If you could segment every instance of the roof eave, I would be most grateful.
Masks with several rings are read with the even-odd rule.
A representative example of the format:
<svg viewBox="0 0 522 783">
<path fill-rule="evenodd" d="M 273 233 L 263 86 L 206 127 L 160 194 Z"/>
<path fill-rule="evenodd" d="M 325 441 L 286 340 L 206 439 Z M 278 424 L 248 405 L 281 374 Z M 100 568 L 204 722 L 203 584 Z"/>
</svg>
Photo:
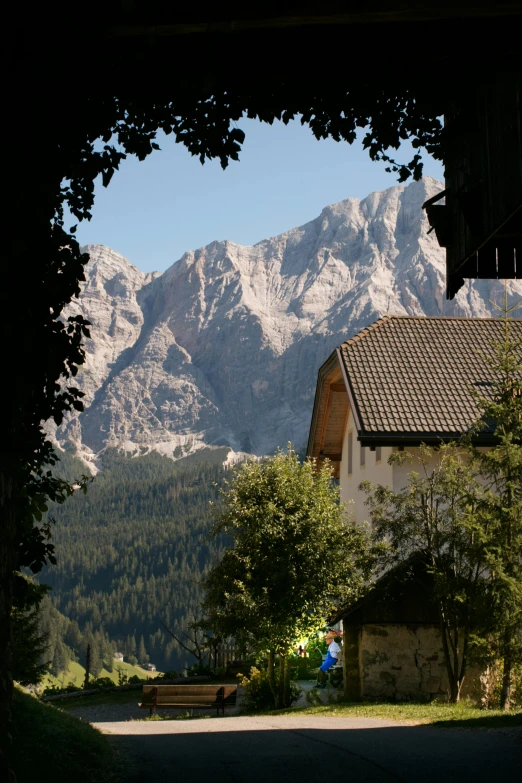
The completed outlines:
<svg viewBox="0 0 522 783">
<path fill-rule="evenodd" d="M 321 400 L 322 386 L 326 377 L 332 370 L 338 360 L 337 352 L 334 350 L 323 364 L 318 371 L 316 389 L 314 400 L 314 404 L 311 421 L 306 453 L 308 457 L 312 456 L 317 426 L 317 421 Z"/>
<path fill-rule="evenodd" d="M 350 410 L 352 414 L 357 432 L 361 431 L 360 417 L 358 409 L 356 405 L 352 387 L 345 367 L 342 352 L 342 346 L 336 348 L 336 352 L 348 398 Z"/>
<path fill-rule="evenodd" d="M 357 437 L 362 446 L 420 446 L 421 442 L 427 445 L 438 445 L 461 440 L 463 432 L 446 433 L 434 432 L 412 433 L 393 432 L 389 433 L 370 433 L 358 430 Z M 494 445 L 499 441 L 494 436 L 483 435 L 471 438 L 472 442 L 475 446 L 490 446 Z"/>
</svg>

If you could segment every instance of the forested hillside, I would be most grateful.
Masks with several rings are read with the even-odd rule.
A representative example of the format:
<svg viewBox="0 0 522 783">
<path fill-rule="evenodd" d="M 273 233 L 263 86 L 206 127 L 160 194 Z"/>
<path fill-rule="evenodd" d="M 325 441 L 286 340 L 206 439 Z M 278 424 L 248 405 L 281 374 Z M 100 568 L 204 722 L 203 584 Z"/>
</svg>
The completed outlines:
<svg viewBox="0 0 522 783">
<path fill-rule="evenodd" d="M 210 563 L 219 556 L 219 547 L 208 536 L 212 518 L 209 502 L 218 498 L 218 488 L 226 473 L 222 463 L 227 451 L 221 448 L 175 462 L 156 453 L 132 459 L 112 450 L 106 453 L 102 470 L 90 485 L 86 496 L 80 493 L 51 511 L 56 520 L 53 536 L 56 547 L 57 565 L 43 571 L 39 580 L 52 586 L 50 597 L 53 605 L 74 624 L 68 627 L 49 611 L 45 611 L 46 626 L 64 627 L 54 635 L 52 658 L 62 657 L 61 640 L 77 652 L 85 643 L 86 635 L 94 636 L 101 651 L 109 638 L 130 661 L 150 659 L 160 670 L 176 669 L 193 662 L 161 627 L 160 620 L 176 632 L 185 630 L 191 621 L 198 618 L 198 607 L 202 595 L 201 580 Z M 60 470 L 70 478 L 85 472 L 81 464 L 64 454 Z"/>
</svg>

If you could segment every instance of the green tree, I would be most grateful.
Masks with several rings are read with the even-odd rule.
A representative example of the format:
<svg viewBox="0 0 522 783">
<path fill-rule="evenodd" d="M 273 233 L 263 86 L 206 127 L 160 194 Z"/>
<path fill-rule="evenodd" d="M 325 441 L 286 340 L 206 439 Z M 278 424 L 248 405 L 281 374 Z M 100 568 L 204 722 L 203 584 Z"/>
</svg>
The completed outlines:
<svg viewBox="0 0 522 783">
<path fill-rule="evenodd" d="M 143 635 L 141 635 L 139 644 L 138 649 L 138 660 L 141 665 L 146 664 L 149 660 L 149 656 L 146 650 L 145 643 Z"/>
<path fill-rule="evenodd" d="M 215 537 L 224 534 L 232 539 L 220 562 L 212 568 L 205 581 L 206 595 L 203 607 L 207 625 L 217 636 L 235 638 L 239 643 L 268 654 L 268 672 L 275 706 L 287 706 L 289 693 L 288 654 L 297 639 L 310 635 L 323 625 L 327 616 L 340 601 L 359 596 L 365 589 L 372 572 L 375 556 L 368 529 L 353 525 L 339 499 L 339 491 L 332 481 L 332 469 L 327 461 L 318 469 L 312 460 L 302 464 L 290 446 L 287 453 L 278 452 L 274 458 L 260 462 L 250 461 L 239 468 L 222 493 L 222 504 L 213 530 Z M 276 687 L 275 656 L 279 654 L 279 677 Z"/>
<path fill-rule="evenodd" d="M 38 684 L 47 670 L 49 662 L 47 658 L 49 643 L 49 635 L 40 629 L 40 604 L 48 589 L 47 585 L 39 585 L 21 574 L 17 574 L 15 584 L 15 595 L 12 613 L 13 641 L 13 676 L 15 680 L 23 685 Z"/>
<path fill-rule="evenodd" d="M 100 637 L 99 645 L 100 655 L 102 663 L 103 668 L 110 672 L 114 671 L 113 670 L 114 660 L 113 648 L 108 636 L 107 633 L 103 633 Z"/>
<path fill-rule="evenodd" d="M 466 448 L 451 442 L 436 449 L 421 444 L 417 458 L 407 452 L 394 452 L 389 459 L 390 464 L 416 463 L 404 488 L 397 493 L 390 487 L 363 482 L 359 487 L 367 493 L 367 503 L 377 539 L 388 542 L 388 547 L 384 550 L 383 565 L 389 567 L 406 562 L 413 556 L 422 555 L 432 575 L 451 701 L 458 702 L 469 661 L 470 645 L 477 631 L 477 619 L 483 614 L 486 597 L 487 567 L 486 547 L 488 532 L 483 516 L 479 512 L 484 493 L 477 469 Z"/>
<path fill-rule="evenodd" d="M 494 434 L 497 443 L 489 450 L 472 448 L 473 456 L 485 481 L 486 491 L 481 504 L 481 511 L 488 529 L 487 563 L 489 575 L 490 604 L 488 609 L 489 631 L 487 638 L 487 651 L 490 657 L 501 660 L 503 665 L 503 677 L 500 701 L 502 709 L 509 709 L 513 667 L 522 661 L 522 340 L 514 337 L 510 315 L 521 303 L 508 307 L 506 291 L 504 307 L 496 307 L 503 313 L 504 327 L 503 338 L 493 343 L 493 355 L 489 362 L 492 372 L 490 395 L 477 397 L 482 416 L 474 431 L 488 430 Z"/>
<path fill-rule="evenodd" d="M 51 668 L 51 673 L 57 677 L 66 673 L 69 667 L 70 661 L 70 654 L 68 649 L 59 636 L 55 641 L 54 653 Z"/>
<path fill-rule="evenodd" d="M 80 629 L 76 620 L 73 620 L 68 623 L 65 633 L 64 638 L 65 643 L 78 655 L 82 649 L 82 635 Z"/>
<path fill-rule="evenodd" d="M 136 639 L 134 635 L 128 635 L 126 643 L 125 650 L 129 664 L 136 665 L 137 661 L 137 648 Z"/>
<path fill-rule="evenodd" d="M 90 627 L 84 634 L 83 638 L 85 647 L 84 654 L 81 659 L 82 664 L 84 661 L 88 646 L 90 645 L 90 676 L 93 678 L 97 678 L 100 674 L 103 667 L 103 663 L 100 655 L 99 644 L 99 640 L 96 639 Z"/>
</svg>

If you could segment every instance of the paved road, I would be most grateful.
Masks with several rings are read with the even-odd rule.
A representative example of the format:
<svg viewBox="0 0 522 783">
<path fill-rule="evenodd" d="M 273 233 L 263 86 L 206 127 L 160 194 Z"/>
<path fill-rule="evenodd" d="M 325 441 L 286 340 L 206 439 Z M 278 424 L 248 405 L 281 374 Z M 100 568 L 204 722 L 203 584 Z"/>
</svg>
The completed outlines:
<svg viewBox="0 0 522 783">
<path fill-rule="evenodd" d="M 332 779 L 345 783 L 477 783 L 515 780 L 522 771 L 522 742 L 520 738 L 493 732 L 446 730 L 379 720 L 290 715 L 275 717 L 234 717 L 148 722 L 102 723 L 97 727 L 113 735 L 123 751 L 132 757 L 135 767 L 129 783 L 183 783 L 208 780 L 214 783 L 296 783 L 303 780 L 307 783 L 331 783 Z"/>
</svg>

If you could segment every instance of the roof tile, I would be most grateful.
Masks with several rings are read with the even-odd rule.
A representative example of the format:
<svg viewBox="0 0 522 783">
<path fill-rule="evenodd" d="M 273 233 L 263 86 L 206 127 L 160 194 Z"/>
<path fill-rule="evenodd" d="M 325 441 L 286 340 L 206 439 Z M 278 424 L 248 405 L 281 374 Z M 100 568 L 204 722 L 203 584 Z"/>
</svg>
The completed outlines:
<svg viewBox="0 0 522 783">
<path fill-rule="evenodd" d="M 502 335 L 503 323 L 502 319 L 400 316 L 387 316 L 377 321 L 341 345 L 340 351 L 361 427 L 361 434 L 430 434 L 443 437 L 465 432 L 476 419 L 478 412 L 472 389 L 486 393 L 492 373 L 486 358 L 492 355 L 492 343 Z M 517 337 L 522 338 L 522 319 L 514 319 L 509 322 Z"/>
</svg>

